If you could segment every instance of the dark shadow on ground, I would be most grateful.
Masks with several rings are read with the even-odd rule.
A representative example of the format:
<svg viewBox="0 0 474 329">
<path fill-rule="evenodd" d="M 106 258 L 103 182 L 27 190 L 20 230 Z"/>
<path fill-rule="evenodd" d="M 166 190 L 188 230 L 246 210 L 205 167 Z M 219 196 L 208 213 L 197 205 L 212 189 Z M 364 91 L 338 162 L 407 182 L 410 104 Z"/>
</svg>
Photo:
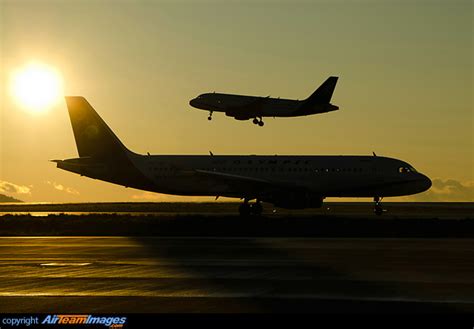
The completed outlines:
<svg viewBox="0 0 474 329">
<path fill-rule="evenodd" d="M 232 296 L 225 298 L 219 296 L 207 298 L 205 312 L 263 312 L 296 313 L 304 312 L 319 313 L 438 313 L 448 314 L 472 311 L 472 305 L 441 303 L 429 301 L 404 299 L 404 295 L 430 288 L 430 284 L 418 283 L 416 277 L 409 283 L 392 280 L 369 280 L 352 271 L 359 261 L 361 267 L 382 266 L 388 270 L 401 271 L 400 267 L 407 266 L 425 257 L 425 261 L 442 260 L 450 255 L 439 256 L 430 255 L 428 251 L 423 255 L 400 255 L 385 248 L 378 250 L 352 250 L 346 247 L 324 249 L 286 246 L 278 241 L 260 239 L 194 239 L 174 242 L 136 237 L 134 239 L 147 249 L 147 255 L 160 260 L 172 261 L 174 267 L 185 272 L 191 279 L 187 283 L 197 290 Z M 204 303 L 202 298 L 182 300 L 185 311 L 199 312 L 203 309 L 189 307 L 194 302 Z M 399 264 L 404 257 L 409 261 L 405 264 Z M 160 305 L 153 311 L 160 312 Z M 175 311 L 184 309 L 179 307 Z"/>
</svg>

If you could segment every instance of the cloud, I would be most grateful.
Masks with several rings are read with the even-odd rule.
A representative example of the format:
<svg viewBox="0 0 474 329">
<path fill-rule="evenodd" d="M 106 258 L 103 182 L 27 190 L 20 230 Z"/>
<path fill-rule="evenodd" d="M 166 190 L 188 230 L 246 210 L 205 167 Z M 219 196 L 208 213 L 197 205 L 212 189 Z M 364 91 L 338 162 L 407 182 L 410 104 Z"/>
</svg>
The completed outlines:
<svg viewBox="0 0 474 329">
<path fill-rule="evenodd" d="M 31 185 L 30 187 L 22 185 L 19 185 L 5 181 L 0 180 L 0 192 L 2 193 L 27 194 L 31 194 Z"/>
<path fill-rule="evenodd" d="M 456 202 L 474 202 L 474 181 L 466 182 L 461 182 L 457 180 L 451 179 L 447 179 L 445 180 L 437 178 L 432 181 L 433 183 L 432 187 L 427 191 L 418 195 L 413 196 L 410 198 L 414 201 L 428 201 L 449 202 L 447 201 Z"/>
<path fill-rule="evenodd" d="M 74 188 L 68 187 L 65 186 L 56 182 L 46 181 L 47 184 L 51 186 L 55 189 L 62 192 L 69 193 L 67 194 L 79 195 L 80 193 L 76 190 Z"/>
</svg>

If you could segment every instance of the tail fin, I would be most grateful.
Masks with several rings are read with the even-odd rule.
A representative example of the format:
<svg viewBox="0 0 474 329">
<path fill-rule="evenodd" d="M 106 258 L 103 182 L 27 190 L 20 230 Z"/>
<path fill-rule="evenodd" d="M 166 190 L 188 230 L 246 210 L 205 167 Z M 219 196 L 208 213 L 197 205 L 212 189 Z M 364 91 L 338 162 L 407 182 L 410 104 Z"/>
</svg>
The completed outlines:
<svg viewBox="0 0 474 329">
<path fill-rule="evenodd" d="M 78 152 L 80 157 L 88 157 L 110 161 L 120 160 L 127 157 L 127 153 L 131 153 L 122 143 L 87 101 L 84 97 L 78 96 L 70 96 L 65 97 L 73 130 Z"/>
<path fill-rule="evenodd" d="M 333 94 L 338 78 L 339 77 L 331 76 L 310 96 L 305 100 L 305 102 L 313 104 L 329 104 Z"/>
</svg>

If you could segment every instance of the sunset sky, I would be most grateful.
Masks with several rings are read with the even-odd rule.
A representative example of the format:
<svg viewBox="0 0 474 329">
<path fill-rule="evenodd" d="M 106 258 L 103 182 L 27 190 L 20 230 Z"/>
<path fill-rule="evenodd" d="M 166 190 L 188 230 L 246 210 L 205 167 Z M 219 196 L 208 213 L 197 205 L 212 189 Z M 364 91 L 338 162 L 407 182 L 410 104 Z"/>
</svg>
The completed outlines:
<svg viewBox="0 0 474 329">
<path fill-rule="evenodd" d="M 438 201 L 474 201 L 473 50 L 473 1 L 275 1 L 44 1 L 0 0 L 0 193 L 31 202 L 127 201 L 190 200 L 187 198 L 147 193 L 83 177 L 57 169 L 49 160 L 77 157 L 77 152 L 65 103 L 61 96 L 52 106 L 37 113 L 20 104 L 12 91 L 15 74 L 32 63 L 38 63 L 53 70 L 62 82 L 61 95 L 82 95 L 87 99 L 128 148 L 140 153 L 167 154 L 247 154 L 370 155 L 374 150 L 377 154 L 405 160 L 432 179 L 435 185 L 428 192 L 412 197 L 386 199 L 393 201 L 407 200 Z M 189 100 L 204 92 L 221 92 L 301 99 L 307 97 L 331 74 L 340 77 L 332 102 L 340 107 L 340 111 L 300 118 L 267 118 L 262 129 L 247 121 L 237 121 L 217 112 L 209 123 L 207 113 L 189 107 Z M 210 198 L 192 198 L 204 201 Z"/>
</svg>

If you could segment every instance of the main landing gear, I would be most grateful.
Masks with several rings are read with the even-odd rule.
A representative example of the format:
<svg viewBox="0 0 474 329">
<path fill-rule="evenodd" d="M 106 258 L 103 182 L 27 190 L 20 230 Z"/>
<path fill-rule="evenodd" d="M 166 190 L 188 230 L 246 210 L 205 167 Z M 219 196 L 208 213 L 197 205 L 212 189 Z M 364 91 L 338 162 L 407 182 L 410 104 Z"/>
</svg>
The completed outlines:
<svg viewBox="0 0 474 329">
<path fill-rule="evenodd" d="M 213 119 L 212 118 L 213 111 L 210 111 L 210 113 L 208 119 L 209 121 Z"/>
<path fill-rule="evenodd" d="M 260 116 L 258 120 L 257 118 L 258 117 L 254 118 L 252 122 L 254 122 L 252 123 L 260 126 L 262 126 L 260 127 L 264 126 L 264 123 L 261 117 Z"/>
<path fill-rule="evenodd" d="M 248 199 L 244 199 L 243 203 L 239 205 L 239 214 L 243 217 L 247 216 L 252 215 L 260 216 L 263 212 L 263 208 L 260 201 L 257 199 L 255 203 L 251 204 L 249 204 Z"/>
<path fill-rule="evenodd" d="M 382 215 L 386 210 L 384 210 L 381 204 L 381 202 L 382 198 L 376 197 L 374 197 L 374 203 L 375 201 L 374 209 L 374 213 L 378 216 Z"/>
</svg>

